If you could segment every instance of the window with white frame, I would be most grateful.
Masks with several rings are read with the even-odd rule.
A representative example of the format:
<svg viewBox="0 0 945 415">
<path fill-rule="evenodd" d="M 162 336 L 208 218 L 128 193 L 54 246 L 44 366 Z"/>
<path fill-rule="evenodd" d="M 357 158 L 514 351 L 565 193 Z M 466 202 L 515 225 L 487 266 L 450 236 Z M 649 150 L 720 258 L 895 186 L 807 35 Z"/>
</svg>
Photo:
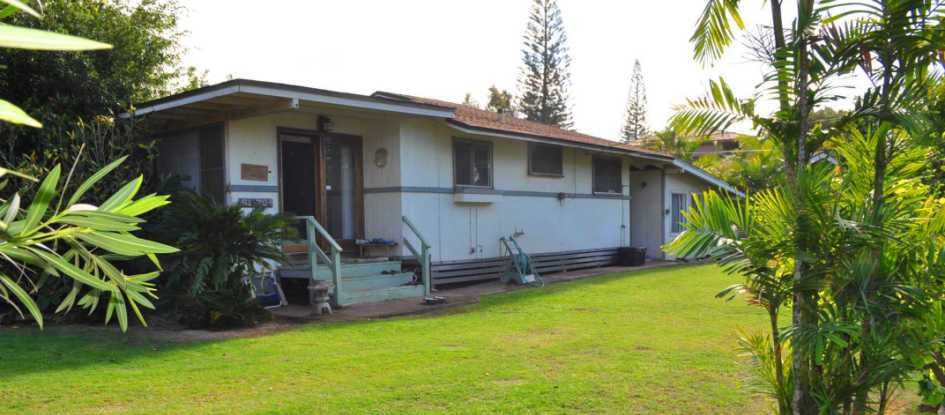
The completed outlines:
<svg viewBox="0 0 945 415">
<path fill-rule="evenodd" d="M 459 186 L 482 187 L 492 187 L 492 144 L 489 142 L 458 139 L 454 141 L 454 185 Z"/>
</svg>

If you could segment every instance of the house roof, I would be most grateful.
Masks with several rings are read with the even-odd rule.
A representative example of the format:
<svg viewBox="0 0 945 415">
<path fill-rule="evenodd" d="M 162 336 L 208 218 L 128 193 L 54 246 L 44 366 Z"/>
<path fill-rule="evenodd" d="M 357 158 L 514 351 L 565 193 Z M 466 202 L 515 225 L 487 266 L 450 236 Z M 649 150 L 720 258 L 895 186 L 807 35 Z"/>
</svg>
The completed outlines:
<svg viewBox="0 0 945 415">
<path fill-rule="evenodd" d="M 414 116 L 440 118 L 457 130 L 496 136 L 557 143 L 634 156 L 672 164 L 708 182 L 737 194 L 741 193 L 721 180 L 670 155 L 631 144 L 626 144 L 516 117 L 484 110 L 471 106 L 440 100 L 380 91 L 367 95 L 340 92 L 294 85 L 245 79 L 236 79 L 138 104 L 134 112 L 123 116 L 140 116 L 150 114 L 172 120 L 198 119 L 203 121 L 231 119 L 262 114 L 268 109 L 295 110 L 312 104 L 405 114 Z"/>
<path fill-rule="evenodd" d="M 157 113 L 173 116 L 217 112 L 239 113 L 255 107 L 270 106 L 283 102 L 298 105 L 300 101 L 329 105 L 433 117 L 452 117 L 452 111 L 438 106 L 409 102 L 395 102 L 370 96 L 287 84 L 244 79 L 234 79 L 220 83 L 138 104 L 134 111 L 135 116 Z"/>
<path fill-rule="evenodd" d="M 667 154 L 633 145 L 624 144 L 617 141 L 601 138 L 550 125 L 518 118 L 509 114 L 502 114 L 466 105 L 441 100 L 387 92 L 378 91 L 371 96 L 404 102 L 431 105 L 454 111 L 454 117 L 446 121 L 452 124 L 477 130 L 515 134 L 548 139 L 557 141 L 570 142 L 653 156 L 669 160 L 673 157 Z"/>
</svg>

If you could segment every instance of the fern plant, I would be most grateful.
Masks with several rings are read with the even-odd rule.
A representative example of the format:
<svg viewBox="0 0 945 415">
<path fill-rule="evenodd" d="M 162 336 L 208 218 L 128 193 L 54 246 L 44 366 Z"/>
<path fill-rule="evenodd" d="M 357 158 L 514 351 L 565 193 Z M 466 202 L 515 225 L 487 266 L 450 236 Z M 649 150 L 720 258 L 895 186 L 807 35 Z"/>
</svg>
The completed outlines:
<svg viewBox="0 0 945 415">
<path fill-rule="evenodd" d="M 256 273 L 270 270 L 273 264 L 286 260 L 281 245 L 284 239 L 293 237 L 292 219 L 286 216 L 265 214 L 260 208 L 244 213 L 239 206 L 221 204 L 210 198 L 188 191 L 175 193 L 173 206 L 161 212 L 162 216 L 149 228 L 158 240 L 165 241 L 179 247 L 182 251 L 166 260 L 169 264 L 163 289 L 174 297 L 179 309 L 186 314 L 212 314 L 211 322 L 232 317 L 235 321 L 245 320 L 237 315 L 254 316 L 258 305 L 254 305 L 246 278 Z M 203 325 L 206 316 L 197 316 L 200 323 L 190 325 Z M 183 315 L 185 320 L 192 320 L 195 316 Z"/>
</svg>

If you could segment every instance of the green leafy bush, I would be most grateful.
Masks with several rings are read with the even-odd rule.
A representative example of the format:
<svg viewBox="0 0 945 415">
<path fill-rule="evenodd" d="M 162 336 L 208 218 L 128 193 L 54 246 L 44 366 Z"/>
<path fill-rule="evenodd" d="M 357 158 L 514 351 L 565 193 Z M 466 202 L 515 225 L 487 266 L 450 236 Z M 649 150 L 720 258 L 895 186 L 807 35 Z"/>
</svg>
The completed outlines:
<svg viewBox="0 0 945 415">
<path fill-rule="evenodd" d="M 187 71 L 179 60 L 185 49 L 180 42 L 184 31 L 178 26 L 178 17 L 183 9 L 176 0 L 45 0 L 22 2 L 32 4 L 43 17 L 23 13 L 8 15 L 3 23 L 37 31 L 65 33 L 97 40 L 86 48 L 109 48 L 108 52 L 86 53 L 52 53 L 24 48 L 0 48 L 0 61 L 4 62 L 4 71 L 0 72 L 0 88 L 5 98 L 19 105 L 38 123 L 42 123 L 43 129 L 32 129 L 0 124 L 0 132 L 4 137 L 0 150 L 0 165 L 21 167 L 24 155 L 35 158 L 45 170 L 35 174 L 43 175 L 57 163 L 67 164 L 76 157 L 67 157 L 68 162 L 45 158 L 46 150 L 59 147 L 80 119 L 90 124 L 98 115 L 125 112 L 136 104 L 172 93 L 187 80 Z M 72 43 L 67 50 L 75 49 Z"/>
<path fill-rule="evenodd" d="M 284 261 L 281 242 L 291 229 L 292 219 L 281 215 L 268 215 L 258 208 L 246 214 L 239 206 L 226 206 L 189 191 L 175 193 L 173 208 L 163 210 L 160 216 L 149 229 L 157 240 L 166 241 L 180 247 L 181 252 L 167 261 L 169 265 L 162 281 L 162 289 L 169 301 L 168 306 L 179 315 L 182 323 L 192 327 L 207 327 L 216 328 L 253 325 L 264 319 L 268 313 L 255 302 L 247 278 L 260 270 L 269 270 L 272 262 Z"/>
<path fill-rule="evenodd" d="M 144 189 L 154 189 L 153 179 L 157 177 L 156 162 L 158 153 L 156 142 L 149 137 L 149 131 L 145 125 L 130 119 L 115 118 L 110 116 L 97 116 L 88 121 L 78 120 L 64 128 L 55 138 L 50 137 L 45 146 L 27 153 L 20 154 L 17 159 L 10 160 L 8 166 L 14 166 L 17 171 L 37 177 L 45 175 L 55 164 L 70 165 L 74 177 L 88 177 L 113 161 L 123 157 L 127 160 L 96 184 L 96 188 L 91 190 L 88 195 L 89 200 L 94 203 L 101 202 L 125 183 L 140 175 L 148 179 L 143 184 Z M 64 190 L 71 191 L 79 184 L 71 181 Z"/>
</svg>

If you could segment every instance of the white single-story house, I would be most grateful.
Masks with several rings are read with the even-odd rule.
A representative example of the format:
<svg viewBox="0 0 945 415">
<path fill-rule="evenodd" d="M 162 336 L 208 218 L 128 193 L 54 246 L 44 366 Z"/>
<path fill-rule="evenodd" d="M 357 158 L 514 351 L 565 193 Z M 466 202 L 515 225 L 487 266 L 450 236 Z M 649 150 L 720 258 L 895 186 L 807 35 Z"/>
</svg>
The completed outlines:
<svg viewBox="0 0 945 415">
<path fill-rule="evenodd" d="M 330 246 L 335 245 L 343 258 L 374 254 L 389 257 L 391 269 L 361 269 L 360 274 L 378 271 L 391 275 L 403 269 L 399 261 L 417 257 L 412 247 L 427 247 L 432 286 L 497 277 L 508 263 L 500 238 L 513 236 L 544 272 L 612 264 L 618 247 L 646 246 L 649 258 L 666 258 L 660 247 L 680 232 L 681 212 L 689 207 L 693 194 L 714 186 L 738 194 L 736 189 L 701 170 L 668 155 L 641 148 L 459 104 L 386 92 L 360 95 L 292 85 L 237 79 L 137 105 L 134 116 L 146 118 L 159 129 L 160 170 L 180 174 L 193 189 L 228 203 L 315 218 L 335 243 L 321 237 L 322 255 L 311 255 L 331 264 Z M 340 304 L 417 294 L 413 291 L 347 298 Z M 394 246 L 357 246 L 380 238 Z"/>
</svg>

